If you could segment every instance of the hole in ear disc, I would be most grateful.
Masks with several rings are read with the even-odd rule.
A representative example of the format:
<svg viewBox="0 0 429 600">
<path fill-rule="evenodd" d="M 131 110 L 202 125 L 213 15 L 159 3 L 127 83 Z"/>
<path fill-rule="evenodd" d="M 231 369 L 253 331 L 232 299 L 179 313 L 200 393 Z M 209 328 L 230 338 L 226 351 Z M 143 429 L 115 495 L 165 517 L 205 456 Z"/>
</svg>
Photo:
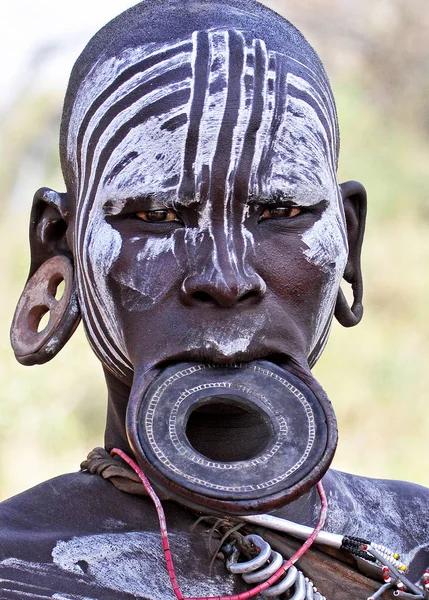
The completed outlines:
<svg viewBox="0 0 429 600">
<path fill-rule="evenodd" d="M 49 322 L 50 312 L 48 307 L 44 305 L 39 305 L 32 307 L 28 314 L 27 323 L 29 331 L 35 333 L 39 333 L 43 331 L 47 326 Z"/>
</svg>

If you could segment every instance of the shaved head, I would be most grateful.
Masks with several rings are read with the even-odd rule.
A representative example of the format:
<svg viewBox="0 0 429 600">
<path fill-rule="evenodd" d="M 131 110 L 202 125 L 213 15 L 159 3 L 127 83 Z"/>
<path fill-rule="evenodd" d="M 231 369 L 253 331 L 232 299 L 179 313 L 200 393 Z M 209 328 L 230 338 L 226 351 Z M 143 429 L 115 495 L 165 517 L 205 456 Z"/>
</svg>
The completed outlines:
<svg viewBox="0 0 429 600">
<path fill-rule="evenodd" d="M 196 53 L 197 47 L 190 49 L 193 32 L 217 29 L 239 29 L 248 40 L 262 39 L 267 53 L 279 53 L 296 61 L 295 71 L 319 87 L 324 103 L 334 106 L 333 98 L 328 79 L 320 59 L 301 33 L 288 21 L 271 10 L 252 0 L 215 1 L 207 0 L 161 0 L 157 2 L 142 2 L 121 14 L 106 25 L 92 38 L 77 61 L 72 72 L 64 104 L 60 146 L 63 171 L 69 189 L 75 177 L 67 152 L 67 142 L 70 120 L 81 85 L 102 63 L 111 74 L 106 74 L 103 98 L 95 93 L 87 98 L 88 107 L 81 106 L 82 110 L 91 108 L 96 97 L 99 103 L 107 98 L 121 82 L 149 68 L 151 63 L 150 54 L 159 55 L 152 60 L 162 59 L 159 53 L 173 45 L 170 54 L 177 53 L 178 47 Z M 338 155 L 338 127 L 334 108 L 330 117 L 333 121 L 336 152 L 335 161 Z M 200 43 L 200 55 L 205 53 Z"/>
</svg>

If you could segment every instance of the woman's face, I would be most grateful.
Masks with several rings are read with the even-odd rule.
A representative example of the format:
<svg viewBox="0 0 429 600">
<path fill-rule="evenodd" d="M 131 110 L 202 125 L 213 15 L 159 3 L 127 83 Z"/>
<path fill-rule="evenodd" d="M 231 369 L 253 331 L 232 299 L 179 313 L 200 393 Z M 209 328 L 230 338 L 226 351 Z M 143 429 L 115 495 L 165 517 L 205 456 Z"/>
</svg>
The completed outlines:
<svg viewBox="0 0 429 600">
<path fill-rule="evenodd" d="M 89 74 L 79 90 L 70 122 L 69 157 L 74 166 L 78 183 L 74 238 L 81 308 L 91 344 L 107 368 L 127 382 L 135 369 L 148 369 L 168 361 L 191 360 L 218 363 L 244 362 L 268 356 L 292 357 L 302 363 L 319 354 L 325 343 L 348 253 L 344 212 L 335 173 L 334 108 L 329 95 L 322 95 L 316 75 L 289 57 L 267 51 L 264 42 L 235 30 L 196 31 L 191 39 L 156 47 L 134 49 L 98 65 Z"/>
</svg>

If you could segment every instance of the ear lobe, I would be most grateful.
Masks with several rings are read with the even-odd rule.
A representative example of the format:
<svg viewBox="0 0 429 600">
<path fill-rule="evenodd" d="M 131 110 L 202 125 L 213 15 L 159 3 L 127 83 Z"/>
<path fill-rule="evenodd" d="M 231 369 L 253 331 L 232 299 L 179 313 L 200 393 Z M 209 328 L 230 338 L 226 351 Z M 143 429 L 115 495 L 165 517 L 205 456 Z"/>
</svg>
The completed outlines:
<svg viewBox="0 0 429 600">
<path fill-rule="evenodd" d="M 53 358 L 65 344 L 74 332 L 80 321 L 80 315 L 73 264 L 73 255 L 67 241 L 67 231 L 70 218 L 68 209 L 67 196 L 46 188 L 42 188 L 36 192 L 33 203 L 30 226 L 31 265 L 29 277 L 16 309 L 11 328 L 11 342 L 16 357 L 19 362 L 26 365 L 41 364 Z M 48 313 L 50 317 L 46 326 L 41 326 L 42 317 Z M 61 295 L 60 286 L 64 281 L 64 290 Z"/>
<path fill-rule="evenodd" d="M 346 221 L 349 250 L 348 260 L 346 266 L 343 277 L 351 285 L 353 294 L 353 303 L 350 308 L 342 290 L 339 291 L 335 308 L 335 316 L 340 323 L 347 328 L 358 324 L 362 318 L 363 314 L 363 307 L 362 303 L 363 293 L 363 283 L 361 267 L 361 253 L 365 227 L 367 204 L 367 198 L 366 191 L 363 185 L 356 181 L 348 181 L 340 185 Z"/>
</svg>

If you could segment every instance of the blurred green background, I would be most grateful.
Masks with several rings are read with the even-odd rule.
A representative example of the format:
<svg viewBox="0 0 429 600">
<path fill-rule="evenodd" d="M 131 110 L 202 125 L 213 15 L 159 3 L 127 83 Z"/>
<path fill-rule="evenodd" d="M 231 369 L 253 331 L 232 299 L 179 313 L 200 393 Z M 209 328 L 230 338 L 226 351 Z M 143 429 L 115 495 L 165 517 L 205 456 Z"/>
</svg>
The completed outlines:
<svg viewBox="0 0 429 600">
<path fill-rule="evenodd" d="M 429 421 L 427 403 L 429 392 L 429 275 L 427 267 L 429 256 L 429 53 L 427 36 L 429 21 L 426 0 L 299 0 L 271 1 L 266 3 L 286 16 L 301 29 L 320 54 L 330 76 L 337 100 L 342 138 L 339 180 L 358 179 L 366 185 L 369 197 L 369 213 L 363 263 L 365 282 L 365 316 L 360 326 L 348 331 L 335 324 L 327 350 L 314 371 L 333 402 L 339 419 L 340 441 L 334 465 L 338 469 L 374 477 L 407 479 L 429 486 L 427 463 Z M 50 363 L 41 367 L 24 368 L 15 361 L 8 340 L 10 322 L 29 267 L 27 233 L 32 193 L 43 184 L 64 191 L 58 161 L 57 142 L 62 99 L 72 62 L 92 32 L 133 2 L 119 1 L 103 2 L 77 0 L 64 11 L 48 0 L 36 3 L 22 2 L 2 9 L 0 36 L 8 51 L 2 53 L 7 98 L 0 98 L 0 268 L 2 285 L 0 422 L 0 500 L 53 476 L 76 469 L 89 450 L 103 443 L 106 394 L 100 366 L 89 350 L 81 327 L 63 351 Z M 21 27 L 21 39 L 17 44 L 16 28 Z"/>
</svg>

